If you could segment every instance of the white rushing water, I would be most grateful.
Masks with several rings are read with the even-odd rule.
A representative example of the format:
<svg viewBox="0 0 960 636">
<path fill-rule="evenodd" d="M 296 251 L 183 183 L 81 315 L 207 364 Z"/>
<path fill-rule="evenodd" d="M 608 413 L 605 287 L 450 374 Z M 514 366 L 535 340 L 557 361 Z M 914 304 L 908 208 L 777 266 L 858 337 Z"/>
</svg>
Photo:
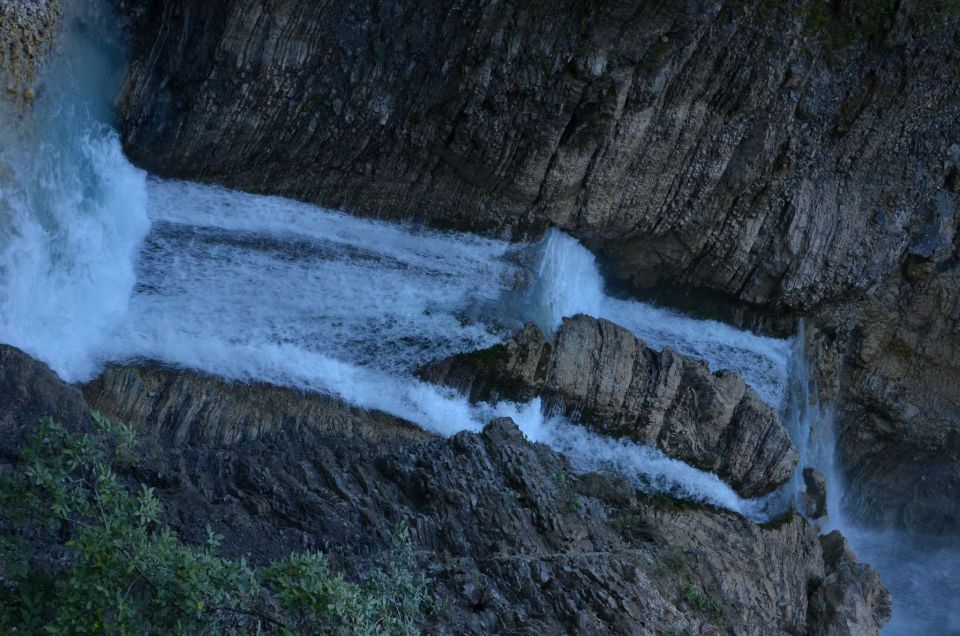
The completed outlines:
<svg viewBox="0 0 960 636">
<path fill-rule="evenodd" d="M 458 233 L 435 232 L 417 226 L 361 219 L 282 198 L 251 195 L 210 186 L 152 179 L 128 163 L 110 124 L 116 48 L 89 16 L 71 32 L 45 83 L 32 118 L 0 111 L 0 338 L 47 362 L 62 377 L 72 382 L 90 379 L 108 362 L 147 359 L 205 371 L 240 381 L 258 380 L 333 394 L 357 405 L 394 414 L 443 435 L 480 428 L 495 415 L 513 416 L 527 436 L 564 452 L 580 469 L 613 468 L 633 478 L 642 488 L 711 503 L 761 520 L 791 501 L 801 489 L 797 479 L 779 496 L 763 501 L 744 501 L 718 478 L 631 442 L 600 437 L 573 423 L 543 414 L 540 404 L 472 404 L 455 392 L 418 381 L 412 372 L 419 365 L 439 357 L 500 342 L 527 320 L 551 333 L 564 317 L 583 312 L 622 324 L 655 348 L 669 347 L 706 361 L 713 370 L 733 369 L 781 412 L 806 465 L 818 465 L 830 478 L 830 514 L 824 529 L 841 528 L 865 560 L 876 565 L 894 594 L 895 614 L 889 634 L 960 633 L 955 600 L 960 594 L 960 560 L 957 551 L 906 537 L 863 530 L 846 521 L 840 508 L 842 481 L 834 466 L 831 409 L 811 404 L 802 347 L 638 302 L 608 297 L 593 256 L 571 237 L 554 230 L 537 243 L 515 244 Z"/>
<path fill-rule="evenodd" d="M 45 360 L 53 369 L 68 379 L 94 373 L 96 368 L 89 352 L 110 336 L 111 330 L 125 315 L 135 281 L 134 261 L 149 227 L 146 210 L 146 174 L 129 163 L 123 155 L 119 138 L 110 125 L 116 71 L 117 45 L 97 23 L 110 17 L 84 6 L 86 29 L 69 30 L 62 43 L 62 52 L 51 63 L 32 116 L 26 117 L 5 103 L 0 111 L 0 339 Z M 97 37 L 86 36 L 90 29 L 97 31 Z"/>
<path fill-rule="evenodd" d="M 632 442 L 607 439 L 542 412 L 539 404 L 474 404 L 449 390 L 419 381 L 413 374 L 417 367 L 439 357 L 496 344 L 529 319 L 551 331 L 564 316 L 582 311 L 631 317 L 637 334 L 665 338 L 675 324 L 675 347 L 708 360 L 718 369 L 729 366 L 721 352 L 732 352 L 729 359 L 750 370 L 757 387 L 776 401 L 785 382 L 786 344 L 705 322 L 696 331 L 691 320 L 649 306 L 606 298 L 593 256 L 569 236 L 553 231 L 539 243 L 518 245 L 464 234 L 436 232 L 419 227 L 357 218 L 286 199 L 245 194 L 211 186 L 149 179 L 148 208 L 153 229 L 140 252 L 137 284 L 126 319 L 113 332 L 108 344 L 90 350 L 97 363 L 144 358 L 203 370 L 238 380 L 257 380 L 334 394 L 357 405 L 398 415 L 445 436 L 464 429 L 477 430 L 498 414 L 512 416 L 530 438 L 564 450 L 580 468 L 612 467 L 631 475 L 644 487 L 710 503 L 761 518 L 766 502 L 744 501 L 719 479 Z M 66 373 L 81 379 L 88 363 Z"/>
</svg>

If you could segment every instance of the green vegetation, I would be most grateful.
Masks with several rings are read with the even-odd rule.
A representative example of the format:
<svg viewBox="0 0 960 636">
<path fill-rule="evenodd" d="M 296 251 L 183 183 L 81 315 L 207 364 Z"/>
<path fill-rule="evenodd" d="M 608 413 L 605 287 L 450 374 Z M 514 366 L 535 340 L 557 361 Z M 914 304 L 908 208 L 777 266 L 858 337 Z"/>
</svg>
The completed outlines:
<svg viewBox="0 0 960 636">
<path fill-rule="evenodd" d="M 417 573 L 409 536 L 402 526 L 395 532 L 390 564 L 360 584 L 332 571 L 322 553 L 294 554 L 261 568 L 253 568 L 243 560 L 229 560 L 216 555 L 221 538 L 208 529 L 206 542 L 201 547 L 184 543 L 161 520 L 161 504 L 150 487 L 131 492 L 114 470 L 133 461 L 135 445 L 131 430 L 94 415 L 95 431 L 75 436 L 45 417 L 23 450 L 16 471 L 0 475 L 0 632 L 11 634 L 186 634 L 213 633 L 342 634 L 417 634 L 416 620 L 430 603 L 426 579 Z"/>
<path fill-rule="evenodd" d="M 579 514 L 581 504 L 580 497 L 575 488 L 573 483 L 565 472 L 561 470 L 556 470 L 553 476 L 553 480 L 557 487 L 564 502 L 563 511 L 567 514 Z"/>
<path fill-rule="evenodd" d="M 721 602 L 690 585 L 683 587 L 683 596 L 692 609 L 713 621 L 720 630 L 729 633 L 732 629 L 729 621 L 726 617 L 725 607 Z"/>
</svg>

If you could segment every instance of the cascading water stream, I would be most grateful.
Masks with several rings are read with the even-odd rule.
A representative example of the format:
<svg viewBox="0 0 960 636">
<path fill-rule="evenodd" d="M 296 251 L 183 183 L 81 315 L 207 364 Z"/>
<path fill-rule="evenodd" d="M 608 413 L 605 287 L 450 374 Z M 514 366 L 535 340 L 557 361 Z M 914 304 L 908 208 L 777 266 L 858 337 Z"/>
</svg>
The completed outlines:
<svg viewBox="0 0 960 636">
<path fill-rule="evenodd" d="M 110 126 L 120 50 L 111 30 L 104 25 L 113 19 L 93 5 L 73 4 L 64 19 L 68 24 L 57 53 L 51 60 L 33 112 L 0 111 L 0 339 L 43 359 L 66 380 L 92 375 L 97 368 L 90 352 L 107 340 L 113 327 L 124 317 L 135 280 L 134 262 L 141 243 L 149 229 L 146 211 L 146 176 L 124 158 L 118 136 Z"/>
<path fill-rule="evenodd" d="M 542 242 L 518 245 L 474 236 L 356 218 L 281 198 L 250 195 L 209 186 L 152 179 L 148 182 L 149 214 L 154 225 L 139 258 L 138 281 L 126 320 L 94 354 L 99 362 L 145 358 L 204 370 L 237 380 L 258 380 L 333 394 L 355 404 L 401 416 L 441 435 L 480 428 L 495 415 L 511 415 L 530 438 L 564 450 L 580 468 L 612 467 L 632 476 L 644 487 L 704 501 L 764 519 L 769 501 L 744 501 L 716 477 L 631 442 L 611 440 L 541 412 L 540 403 L 476 405 L 449 390 L 418 381 L 413 373 L 418 366 L 440 357 L 494 344 L 529 319 L 551 331 L 563 316 L 582 311 L 621 319 L 643 336 L 665 338 L 686 353 L 707 359 L 716 368 L 726 367 L 725 354 L 750 374 L 748 379 L 775 402 L 785 381 L 786 343 L 687 318 L 640 304 L 607 298 L 593 256 L 572 238 L 553 230 Z"/>
<path fill-rule="evenodd" d="M 927 549 L 917 540 L 860 529 L 842 518 L 842 482 L 833 462 L 832 409 L 811 403 L 801 333 L 793 342 L 758 336 L 716 322 L 697 320 L 647 304 L 608 297 L 592 255 L 571 237 L 554 230 L 540 243 L 518 245 L 464 234 L 433 232 L 420 227 L 359 219 L 285 199 L 251 195 L 209 186 L 149 179 L 125 160 L 111 124 L 109 96 L 117 55 L 101 14 L 73 15 L 81 27 L 69 30 L 31 116 L 0 112 L 0 338 L 45 361 L 67 381 L 90 379 L 107 362 L 146 359 L 203 370 L 241 381 L 256 380 L 330 393 L 363 407 L 384 410 L 446 436 L 464 429 L 476 430 L 497 414 L 514 417 L 527 436 L 565 452 L 580 469 L 611 468 L 631 476 L 644 488 L 703 501 L 761 519 L 791 503 L 801 492 L 797 478 L 779 495 L 763 501 L 744 501 L 718 478 L 631 442 L 601 437 L 560 418 L 545 417 L 539 404 L 471 404 L 461 395 L 417 380 L 412 372 L 418 365 L 455 352 L 491 346 L 529 319 L 551 332 L 565 316 L 583 312 L 622 324 L 655 348 L 668 347 L 740 374 L 767 402 L 779 408 L 800 452 L 802 465 L 815 465 L 828 476 L 830 513 L 824 529 L 841 528 L 865 561 L 875 564 L 894 593 L 895 616 L 888 633 L 960 633 L 960 617 L 952 602 L 960 593 L 960 558 L 950 549 Z"/>
</svg>

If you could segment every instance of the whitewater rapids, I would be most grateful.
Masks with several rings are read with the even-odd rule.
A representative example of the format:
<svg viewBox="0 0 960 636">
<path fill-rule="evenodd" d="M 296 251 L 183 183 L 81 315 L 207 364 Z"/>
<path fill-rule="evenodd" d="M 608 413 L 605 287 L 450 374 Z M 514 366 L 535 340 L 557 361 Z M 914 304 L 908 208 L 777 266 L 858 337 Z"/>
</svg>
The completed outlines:
<svg viewBox="0 0 960 636">
<path fill-rule="evenodd" d="M 394 414 L 441 435 L 480 428 L 495 415 L 512 416 L 528 437 L 564 452 L 579 469 L 613 469 L 630 477 L 642 488 L 708 503 L 762 520 L 783 509 L 798 494 L 798 479 L 777 496 L 761 501 L 743 500 L 718 478 L 631 442 L 606 438 L 542 411 L 540 403 L 472 404 L 452 391 L 421 382 L 412 373 L 417 366 L 442 356 L 499 343 L 527 320 L 552 333 L 563 317 L 581 313 L 607 318 L 628 328 L 653 348 L 669 347 L 740 375 L 779 411 L 801 454 L 801 465 L 817 465 L 829 478 L 831 512 L 824 530 L 839 527 L 866 561 L 876 566 L 893 595 L 894 617 L 885 634 L 960 633 L 960 615 L 954 607 L 960 592 L 960 556 L 955 547 L 935 545 L 898 533 L 874 532 L 845 522 L 841 507 L 843 479 L 833 465 L 832 414 L 828 407 L 810 408 L 801 336 L 789 341 L 763 337 L 715 322 L 696 320 L 651 305 L 608 297 L 593 256 L 571 237 L 554 230 L 539 242 L 516 244 L 465 234 L 432 231 L 418 226 L 362 219 L 281 198 L 251 195 L 210 186 L 155 179 L 128 163 L 112 125 L 120 55 L 109 24 L 68 31 L 57 63 L 52 65 L 30 121 L 0 108 L 0 342 L 11 344 L 46 362 L 64 379 L 74 382 L 93 378 L 107 363 L 148 360 L 205 371 L 239 381 L 257 380 L 335 395 L 353 404 Z"/>
</svg>

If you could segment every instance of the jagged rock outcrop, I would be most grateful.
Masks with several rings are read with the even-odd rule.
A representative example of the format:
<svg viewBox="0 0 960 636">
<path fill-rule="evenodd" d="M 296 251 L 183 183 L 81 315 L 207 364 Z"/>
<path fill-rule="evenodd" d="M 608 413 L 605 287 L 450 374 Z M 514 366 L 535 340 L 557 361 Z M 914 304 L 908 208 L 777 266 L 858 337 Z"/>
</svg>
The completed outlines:
<svg viewBox="0 0 960 636">
<path fill-rule="evenodd" d="M 186 371 L 175 372 L 156 365 L 110 366 L 93 381 L 81 387 L 88 403 L 108 417 L 134 425 L 145 434 L 155 435 L 178 445 L 197 444 L 220 446 L 258 439 L 267 434 L 281 431 L 290 435 L 308 429 L 313 433 L 336 432 L 374 441 L 386 438 L 403 437 L 415 440 L 431 436 L 414 425 L 378 412 L 366 411 L 330 397 L 259 383 L 232 382 L 208 375 Z"/>
<path fill-rule="evenodd" d="M 809 636 L 855 636 L 878 633 L 891 616 L 891 601 L 889 593 L 883 588 L 876 572 L 868 566 L 858 563 L 846 539 L 836 530 L 820 538 L 826 569 L 826 576 L 812 592 L 810 598 L 810 619 Z"/>
<path fill-rule="evenodd" d="M 631 332 L 608 321 L 579 314 L 563 321 L 552 344 L 534 325 L 527 325 L 513 340 L 487 350 L 457 355 L 428 366 L 420 372 L 425 379 L 451 386 L 469 395 L 471 400 L 493 401 L 502 398 L 527 401 L 537 395 L 602 434 L 628 438 L 659 448 L 671 456 L 720 475 L 746 498 L 765 494 L 790 479 L 799 457 L 776 412 L 735 374 L 728 372 L 711 373 L 706 364 L 666 349 L 660 353 L 649 348 Z"/>
<path fill-rule="evenodd" d="M 89 410 L 79 390 L 62 382 L 52 370 L 44 364 L 35 360 L 21 350 L 8 345 L 0 344 L 0 432 L 0 463 L 12 460 L 28 432 L 41 417 L 50 416 L 56 420 L 71 423 L 81 422 L 87 418 Z"/>
<path fill-rule="evenodd" d="M 925 210 L 960 166 L 948 149 L 959 142 L 957 13 L 952 4 L 909 0 L 893 3 L 709 0 L 681 3 L 656 1 L 463 4 L 445 0 L 309 4 L 248 0 L 176 1 L 118 0 L 134 34 L 130 70 L 119 108 L 126 150 L 137 164 L 164 175 L 213 181 L 248 190 L 286 195 L 359 212 L 493 230 L 554 224 L 570 231 L 606 260 L 608 271 L 639 286 L 671 285 L 712 290 L 741 303 L 795 311 L 871 288 L 925 232 Z"/>
<path fill-rule="evenodd" d="M 261 385 L 230 384 L 191 372 L 141 367 L 110 369 L 109 377 L 83 386 L 88 399 L 129 411 L 142 437 L 140 458 L 120 477 L 153 486 L 171 524 L 188 540 L 203 541 L 207 525 L 224 536 L 223 549 L 230 556 L 244 555 L 256 565 L 293 550 L 323 549 L 351 576 L 364 576 L 388 548 L 392 528 L 400 521 L 409 526 L 418 558 L 442 603 L 423 619 L 427 633 L 552 633 L 705 634 L 717 629 L 746 634 L 828 633 L 820 617 L 840 615 L 833 598 L 850 607 L 870 607 L 877 592 L 849 577 L 832 579 L 814 530 L 797 514 L 761 527 L 735 514 L 641 495 L 626 479 L 608 473 L 575 473 L 564 457 L 542 445 L 529 443 L 511 420 L 495 420 L 480 433 L 461 433 L 448 439 L 410 435 L 405 422 L 396 421 L 379 436 L 369 434 L 389 417 L 378 413 L 367 426 L 360 410 L 313 428 L 309 421 L 326 400 L 337 413 L 334 400 Z M 0 438 L 7 439 L 40 409 L 51 408 L 64 420 L 89 417 L 77 390 L 58 381 L 46 367 L 12 348 L 3 348 L 0 366 L 1 394 Z M 253 417 L 263 402 L 280 407 L 298 423 L 287 428 L 278 420 L 238 435 L 216 417 Z M 808 590 L 822 590 L 827 579 L 835 592 L 816 597 L 817 612 L 808 601 Z M 117 389 L 147 393 L 117 401 Z"/>
</svg>

